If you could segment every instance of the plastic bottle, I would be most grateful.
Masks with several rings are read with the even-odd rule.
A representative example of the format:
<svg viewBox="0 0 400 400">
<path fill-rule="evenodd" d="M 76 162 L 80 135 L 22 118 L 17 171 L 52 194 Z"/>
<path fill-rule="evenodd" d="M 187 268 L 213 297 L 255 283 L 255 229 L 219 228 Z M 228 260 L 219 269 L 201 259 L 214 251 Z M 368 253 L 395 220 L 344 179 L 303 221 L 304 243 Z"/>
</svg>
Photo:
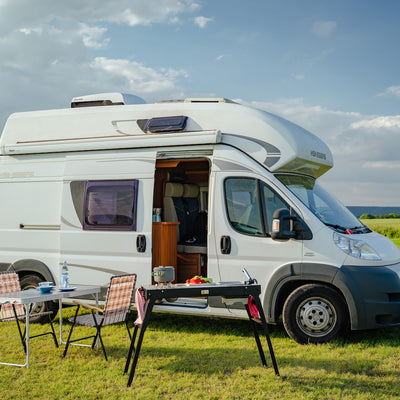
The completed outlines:
<svg viewBox="0 0 400 400">
<path fill-rule="evenodd" d="M 68 288 L 69 286 L 69 273 L 67 263 L 65 260 L 63 263 L 61 274 L 61 278 L 60 287 L 63 288 Z"/>
</svg>

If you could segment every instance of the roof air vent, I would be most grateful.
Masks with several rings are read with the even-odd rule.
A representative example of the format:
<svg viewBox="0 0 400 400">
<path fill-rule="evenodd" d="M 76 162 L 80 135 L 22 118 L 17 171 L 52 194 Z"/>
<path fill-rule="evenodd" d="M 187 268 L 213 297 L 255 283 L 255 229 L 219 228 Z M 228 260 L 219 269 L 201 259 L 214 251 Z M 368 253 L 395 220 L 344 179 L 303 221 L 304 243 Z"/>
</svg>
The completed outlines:
<svg viewBox="0 0 400 400">
<path fill-rule="evenodd" d="M 184 130 L 188 117 L 186 116 L 171 116 L 169 117 L 160 117 L 152 118 L 147 121 L 145 128 L 145 132 L 152 133 L 175 132 Z"/>
<path fill-rule="evenodd" d="M 183 101 L 186 103 L 233 103 L 237 104 L 235 102 L 229 99 L 223 98 L 187 98 Z"/>
<path fill-rule="evenodd" d="M 75 97 L 71 101 L 71 108 L 85 107 L 102 106 L 117 105 L 140 104 L 145 104 L 144 100 L 137 96 L 129 94 L 117 93 L 100 93 L 102 94 L 97 94 Z"/>
</svg>

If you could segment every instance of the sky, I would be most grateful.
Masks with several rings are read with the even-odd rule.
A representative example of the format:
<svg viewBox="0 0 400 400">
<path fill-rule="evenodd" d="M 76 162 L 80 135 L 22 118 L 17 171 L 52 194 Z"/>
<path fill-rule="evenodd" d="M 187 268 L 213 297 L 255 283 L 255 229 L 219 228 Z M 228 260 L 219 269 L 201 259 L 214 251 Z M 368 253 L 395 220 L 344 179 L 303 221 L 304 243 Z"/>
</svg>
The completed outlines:
<svg viewBox="0 0 400 400">
<path fill-rule="evenodd" d="M 14 112 L 70 107 L 71 97 L 102 92 L 120 92 L 134 94 L 149 102 L 190 97 L 224 97 L 277 114 L 311 131 L 327 143 L 333 154 L 335 166 L 320 179 L 321 184 L 347 206 L 400 206 L 400 71 L 399 66 L 400 0 L 115 0 L 0 0 L 0 132 L 9 114 Z"/>
</svg>

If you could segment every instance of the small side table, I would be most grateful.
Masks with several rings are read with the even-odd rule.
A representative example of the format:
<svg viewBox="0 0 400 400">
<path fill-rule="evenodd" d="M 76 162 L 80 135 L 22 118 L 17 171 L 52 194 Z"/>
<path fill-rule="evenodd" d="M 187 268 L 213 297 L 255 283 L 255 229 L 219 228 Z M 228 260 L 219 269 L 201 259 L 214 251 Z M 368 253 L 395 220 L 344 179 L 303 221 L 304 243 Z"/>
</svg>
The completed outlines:
<svg viewBox="0 0 400 400">
<path fill-rule="evenodd" d="M 136 325 L 133 333 L 125 367 L 124 374 L 128 372 L 132 360 L 132 363 L 127 384 L 128 387 L 131 386 L 138 360 L 145 332 L 150 320 L 151 312 L 156 301 L 164 298 L 195 297 L 200 297 L 219 296 L 223 298 L 232 299 L 238 298 L 243 299 L 248 299 L 251 295 L 254 300 L 254 304 L 257 308 L 259 315 L 259 321 L 264 331 L 267 341 L 270 355 L 276 376 L 280 376 L 272 345 L 267 324 L 259 296 L 261 292 L 261 286 L 257 284 L 245 284 L 202 284 L 196 285 L 174 284 L 167 286 L 159 286 L 153 285 L 140 288 L 142 292 L 145 301 L 143 322 L 141 326 Z M 263 366 L 267 366 L 265 356 L 257 329 L 257 323 L 251 314 L 248 304 L 246 303 L 245 307 L 252 326 L 255 339 L 261 360 Z M 140 332 L 136 343 L 137 333 L 140 328 Z"/>
</svg>

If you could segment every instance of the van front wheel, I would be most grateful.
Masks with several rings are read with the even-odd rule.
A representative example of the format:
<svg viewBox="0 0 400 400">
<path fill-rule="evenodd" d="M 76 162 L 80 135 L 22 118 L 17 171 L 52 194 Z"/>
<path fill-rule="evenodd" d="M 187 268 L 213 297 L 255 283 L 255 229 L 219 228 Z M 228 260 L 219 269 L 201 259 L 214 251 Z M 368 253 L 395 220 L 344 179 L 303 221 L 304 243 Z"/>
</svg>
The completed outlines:
<svg viewBox="0 0 400 400">
<path fill-rule="evenodd" d="M 328 286 L 320 284 L 308 284 L 298 288 L 289 295 L 283 307 L 283 322 L 285 329 L 290 337 L 300 344 L 306 344 L 311 343 L 315 344 L 328 342 L 342 334 L 346 330 L 348 325 L 347 308 L 342 296 L 335 290 Z"/>
</svg>

